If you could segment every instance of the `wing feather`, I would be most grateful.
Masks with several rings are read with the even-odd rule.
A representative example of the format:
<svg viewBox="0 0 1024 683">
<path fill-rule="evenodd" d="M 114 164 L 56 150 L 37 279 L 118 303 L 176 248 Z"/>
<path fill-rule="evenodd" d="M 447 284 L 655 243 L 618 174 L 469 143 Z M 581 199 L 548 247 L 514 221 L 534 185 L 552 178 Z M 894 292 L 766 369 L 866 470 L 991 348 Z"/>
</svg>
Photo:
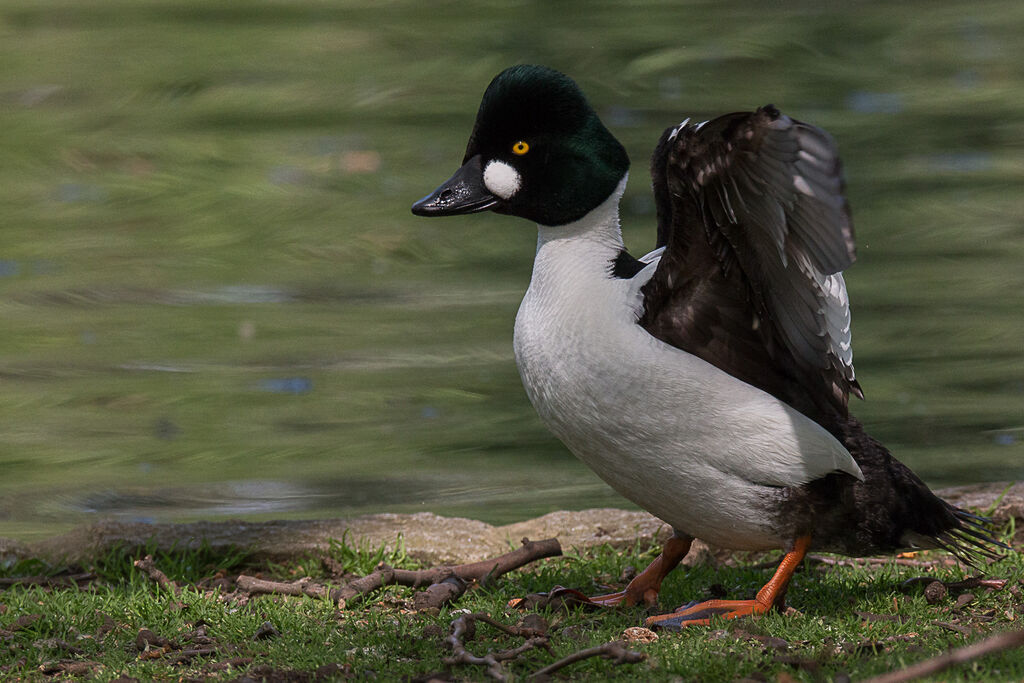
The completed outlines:
<svg viewBox="0 0 1024 683">
<path fill-rule="evenodd" d="M 826 426 L 847 415 L 848 394 L 862 395 L 853 370 L 848 296 L 841 273 L 855 258 L 853 232 L 836 145 L 827 132 L 783 115 L 768 105 L 754 112 L 726 115 L 700 125 L 683 125 L 666 130 L 651 162 L 659 222 L 659 247 L 666 247 L 654 275 L 644 287 L 644 310 L 640 323 L 653 334 L 782 399 Z"/>
</svg>

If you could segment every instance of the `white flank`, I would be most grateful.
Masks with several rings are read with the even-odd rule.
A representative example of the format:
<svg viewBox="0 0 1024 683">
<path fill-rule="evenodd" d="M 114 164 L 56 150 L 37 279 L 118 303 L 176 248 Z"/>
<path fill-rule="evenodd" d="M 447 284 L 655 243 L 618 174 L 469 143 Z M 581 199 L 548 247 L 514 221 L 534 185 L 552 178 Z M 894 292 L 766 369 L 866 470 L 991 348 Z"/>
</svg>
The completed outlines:
<svg viewBox="0 0 1024 683">
<path fill-rule="evenodd" d="M 521 185 L 521 177 L 517 170 L 503 161 L 492 160 L 486 165 L 483 176 L 484 184 L 491 193 L 505 200 L 510 199 L 519 189 Z"/>
</svg>

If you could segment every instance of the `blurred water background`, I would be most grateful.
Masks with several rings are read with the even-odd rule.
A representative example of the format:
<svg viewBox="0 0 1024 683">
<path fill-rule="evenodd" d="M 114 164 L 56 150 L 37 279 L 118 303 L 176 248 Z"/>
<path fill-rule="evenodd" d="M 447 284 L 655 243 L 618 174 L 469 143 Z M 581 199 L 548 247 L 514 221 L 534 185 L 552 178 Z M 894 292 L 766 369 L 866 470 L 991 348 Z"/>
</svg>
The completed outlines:
<svg viewBox="0 0 1024 683">
<path fill-rule="evenodd" d="M 536 230 L 519 219 L 486 215 L 436 221 L 413 218 L 408 206 L 450 175 L 460 162 L 481 93 L 492 76 L 512 63 L 536 61 L 576 77 L 634 161 L 623 217 L 627 243 L 636 255 L 651 248 L 655 230 L 646 159 L 665 125 L 770 103 L 833 132 L 843 153 L 859 245 L 859 261 L 846 275 L 853 302 L 855 361 L 868 400 L 852 406 L 871 431 L 934 486 L 1024 477 L 1024 2 L 913 2 L 897 3 L 464 2 L 0 0 L 0 536 L 34 537 L 100 518 L 175 520 L 230 517 L 277 518 L 426 510 L 504 522 L 556 509 L 625 504 L 547 433 L 524 397 L 510 351 L 513 318 L 530 273 Z"/>
</svg>

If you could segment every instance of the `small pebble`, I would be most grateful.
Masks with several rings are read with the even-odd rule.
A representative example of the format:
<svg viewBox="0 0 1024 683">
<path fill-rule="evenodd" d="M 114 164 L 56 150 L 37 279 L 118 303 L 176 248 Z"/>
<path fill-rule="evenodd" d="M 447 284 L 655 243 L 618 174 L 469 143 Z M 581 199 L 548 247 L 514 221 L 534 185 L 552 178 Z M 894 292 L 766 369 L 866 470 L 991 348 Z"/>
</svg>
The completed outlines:
<svg viewBox="0 0 1024 683">
<path fill-rule="evenodd" d="M 975 597 L 976 596 L 972 593 L 967 592 L 960 595 L 957 599 L 955 605 L 955 609 L 961 609 L 969 604 L 974 601 Z"/>
<path fill-rule="evenodd" d="M 270 621 L 266 621 L 258 628 L 253 637 L 253 640 L 261 640 L 279 637 L 281 633 Z"/>
<path fill-rule="evenodd" d="M 928 604 L 933 605 L 938 603 L 947 597 L 948 591 L 945 585 L 939 581 L 933 581 L 926 586 L 924 593 L 925 598 Z"/>
<path fill-rule="evenodd" d="M 156 634 L 150 630 L 144 628 L 139 630 L 135 640 L 136 648 L 141 652 L 153 648 L 162 647 L 170 642 L 165 638 Z"/>
<path fill-rule="evenodd" d="M 529 628 L 539 634 L 547 634 L 549 627 L 548 621 L 538 614 L 531 613 L 524 616 L 520 621 L 518 625 L 521 628 Z"/>
</svg>

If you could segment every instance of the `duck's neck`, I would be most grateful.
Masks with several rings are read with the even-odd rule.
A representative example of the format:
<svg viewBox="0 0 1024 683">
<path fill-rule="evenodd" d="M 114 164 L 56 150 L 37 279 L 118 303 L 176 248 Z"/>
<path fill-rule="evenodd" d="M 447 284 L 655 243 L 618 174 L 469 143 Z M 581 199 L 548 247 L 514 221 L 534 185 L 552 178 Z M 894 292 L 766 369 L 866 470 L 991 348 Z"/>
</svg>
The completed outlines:
<svg viewBox="0 0 1024 683">
<path fill-rule="evenodd" d="M 619 204 L 628 179 L 628 173 L 622 179 L 616 189 L 604 202 L 577 221 L 559 226 L 538 225 L 538 240 L 534 268 L 534 279 L 550 266 L 555 270 L 570 274 L 579 269 L 601 268 L 603 273 L 609 273 L 612 262 L 624 248 L 619 217 Z"/>
</svg>

